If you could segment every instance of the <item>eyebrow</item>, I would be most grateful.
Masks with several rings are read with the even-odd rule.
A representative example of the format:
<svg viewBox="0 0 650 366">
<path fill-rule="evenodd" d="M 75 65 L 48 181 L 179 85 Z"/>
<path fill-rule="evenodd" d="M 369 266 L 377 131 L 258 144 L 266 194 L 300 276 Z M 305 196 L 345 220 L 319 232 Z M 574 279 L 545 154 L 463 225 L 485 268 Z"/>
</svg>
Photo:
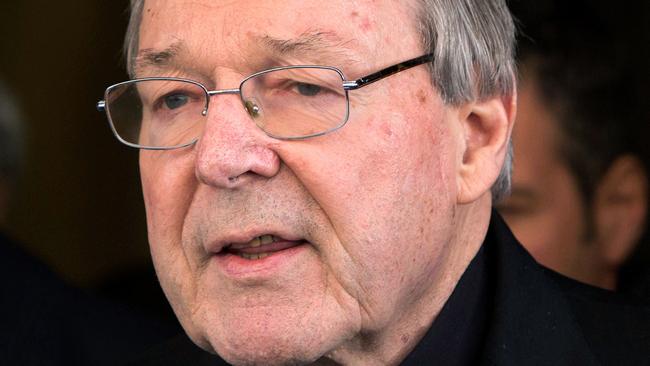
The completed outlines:
<svg viewBox="0 0 650 366">
<path fill-rule="evenodd" d="M 329 56 L 333 56 L 341 58 L 356 60 L 348 46 L 353 40 L 345 41 L 334 32 L 329 31 L 312 30 L 303 33 L 295 39 L 282 39 L 274 38 L 268 35 L 260 37 L 257 40 L 273 52 L 279 55 L 285 56 L 289 55 L 298 56 L 308 55 L 318 53 L 318 58 L 322 57 L 324 53 Z"/>
<path fill-rule="evenodd" d="M 163 69 L 168 68 L 173 64 L 180 53 L 186 49 L 184 41 L 178 40 L 168 47 L 159 51 L 149 48 L 140 50 L 135 58 L 134 67 L 135 73 L 138 74 L 140 70 L 148 68 Z"/>
</svg>

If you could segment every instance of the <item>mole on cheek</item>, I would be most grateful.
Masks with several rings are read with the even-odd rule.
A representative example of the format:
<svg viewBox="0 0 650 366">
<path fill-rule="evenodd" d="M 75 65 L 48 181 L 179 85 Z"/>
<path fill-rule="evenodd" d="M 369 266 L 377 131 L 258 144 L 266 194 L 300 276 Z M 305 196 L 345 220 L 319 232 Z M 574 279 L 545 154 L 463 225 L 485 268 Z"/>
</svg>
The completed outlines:
<svg viewBox="0 0 650 366">
<path fill-rule="evenodd" d="M 421 105 L 422 105 L 426 104 L 427 100 L 427 98 L 426 94 L 424 90 L 420 89 L 417 93 L 416 95 L 417 99 Z"/>
</svg>

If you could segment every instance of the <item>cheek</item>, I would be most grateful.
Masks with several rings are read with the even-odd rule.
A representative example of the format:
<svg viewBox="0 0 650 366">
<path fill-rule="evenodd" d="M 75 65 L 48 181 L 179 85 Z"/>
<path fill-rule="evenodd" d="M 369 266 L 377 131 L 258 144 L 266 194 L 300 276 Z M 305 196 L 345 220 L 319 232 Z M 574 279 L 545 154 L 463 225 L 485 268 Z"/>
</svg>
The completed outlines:
<svg viewBox="0 0 650 366">
<path fill-rule="evenodd" d="M 187 283 L 177 283 L 182 278 L 191 278 L 192 274 L 187 262 L 181 241 L 183 226 L 196 184 L 193 167 L 193 155 L 187 151 L 142 151 L 140 157 L 140 166 L 147 221 L 150 250 L 157 273 L 164 291 L 181 322 L 184 323 L 186 311 L 182 310 L 190 305 L 183 303 L 192 297 L 193 289 L 187 287 Z"/>
<path fill-rule="evenodd" d="M 369 144 L 363 146 L 364 153 L 357 155 L 357 175 L 353 186 L 358 188 L 357 194 L 370 197 L 375 204 L 389 199 L 393 204 L 410 206 L 428 201 L 453 201 L 455 186 L 453 179 L 455 163 L 453 141 L 441 115 L 431 115 L 430 118 L 423 117 L 422 113 L 415 112 L 408 114 L 385 114 L 381 117 L 368 120 L 367 129 L 375 135 L 368 139 Z"/>
<path fill-rule="evenodd" d="M 140 169 L 143 192 L 149 227 L 155 233 L 160 231 L 165 232 L 177 230 L 190 204 L 192 195 L 197 185 L 194 170 L 194 154 L 190 151 L 182 151 L 142 151 L 140 155 Z"/>
<path fill-rule="evenodd" d="M 345 128 L 319 139 L 279 145 L 280 157 L 302 183 L 326 218 L 323 237 L 332 238 L 319 248 L 330 273 L 370 314 L 365 318 L 371 327 L 379 326 L 407 306 L 407 302 L 423 293 L 429 285 L 439 259 L 439 252 L 449 240 L 455 204 L 455 142 L 442 107 L 430 101 L 410 98 L 421 103 L 428 103 L 428 114 L 421 108 L 403 108 L 401 114 L 387 108 L 366 113 L 360 108 L 356 108 L 354 117 Z"/>
<path fill-rule="evenodd" d="M 374 147 L 360 162 L 358 179 L 353 186 L 357 188 L 354 197 L 365 197 L 367 201 L 359 203 L 365 211 L 365 215 L 358 215 L 368 219 L 367 225 L 384 238 L 393 238 L 402 244 L 411 239 L 421 244 L 423 236 L 429 236 L 434 226 L 432 221 L 438 215 L 445 214 L 454 203 L 453 156 L 451 146 L 446 139 L 441 120 L 423 122 L 422 116 L 395 116 L 371 123 L 377 131 L 378 138 L 373 139 Z M 398 248 L 401 252 L 408 247 Z"/>
<path fill-rule="evenodd" d="M 346 253 L 351 258 L 352 268 L 334 268 L 335 271 L 355 273 L 348 287 L 361 287 L 366 297 L 360 300 L 369 308 L 384 315 L 392 313 L 390 309 L 399 307 L 394 303 L 406 298 L 400 291 L 420 291 L 424 286 L 419 281 L 423 278 L 431 278 L 440 244 L 447 241 L 449 229 L 444 223 L 448 223 L 453 211 L 455 182 L 450 171 L 453 167 L 452 144 L 444 130 L 442 118 L 425 119 L 419 114 L 408 115 L 384 113 L 381 118 L 372 118 L 356 124 L 360 131 L 349 130 L 349 136 L 366 136 L 352 141 L 337 140 L 339 145 L 325 154 L 321 151 L 310 159 L 308 154 L 299 154 L 305 161 L 295 170 L 303 174 L 301 178 L 323 209 Z M 388 296 L 395 301 L 385 301 Z M 323 164 L 312 164 L 320 160 Z"/>
</svg>

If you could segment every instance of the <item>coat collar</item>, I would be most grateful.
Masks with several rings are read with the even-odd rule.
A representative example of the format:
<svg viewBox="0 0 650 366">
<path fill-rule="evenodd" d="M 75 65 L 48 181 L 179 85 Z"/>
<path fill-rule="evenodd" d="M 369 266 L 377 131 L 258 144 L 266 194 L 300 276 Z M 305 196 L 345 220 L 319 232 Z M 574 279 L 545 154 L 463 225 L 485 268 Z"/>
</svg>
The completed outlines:
<svg viewBox="0 0 650 366">
<path fill-rule="evenodd" d="M 559 287 L 534 260 L 516 240 L 498 213 L 493 212 L 489 230 L 484 245 L 495 247 L 494 269 L 496 283 L 493 310 L 484 350 L 484 360 L 486 364 L 502 365 L 547 364 L 551 361 L 555 365 L 589 365 L 598 363 L 593 353 L 590 349 L 576 320 L 572 315 L 570 305 Z"/>
</svg>

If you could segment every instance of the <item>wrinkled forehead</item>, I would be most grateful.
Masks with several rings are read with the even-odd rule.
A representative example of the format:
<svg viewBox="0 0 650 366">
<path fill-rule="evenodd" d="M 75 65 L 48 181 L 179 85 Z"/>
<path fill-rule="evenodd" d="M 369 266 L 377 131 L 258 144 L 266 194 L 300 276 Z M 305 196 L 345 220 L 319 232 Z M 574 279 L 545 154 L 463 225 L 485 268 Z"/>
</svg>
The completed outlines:
<svg viewBox="0 0 650 366">
<path fill-rule="evenodd" d="M 421 49 L 420 37 L 415 30 L 415 10 L 410 1 L 366 0 L 276 0 L 230 1 L 201 0 L 193 1 L 162 0 L 147 0 L 144 5 L 141 22 L 138 55 L 141 60 L 152 55 L 164 58 L 170 54 L 185 53 L 195 60 L 206 59 L 211 63 L 227 65 L 264 53 L 294 53 L 303 55 L 299 59 L 307 61 L 321 61 L 352 60 L 369 65 L 384 65 L 391 61 L 400 61 L 406 56 L 417 56 Z"/>
</svg>

